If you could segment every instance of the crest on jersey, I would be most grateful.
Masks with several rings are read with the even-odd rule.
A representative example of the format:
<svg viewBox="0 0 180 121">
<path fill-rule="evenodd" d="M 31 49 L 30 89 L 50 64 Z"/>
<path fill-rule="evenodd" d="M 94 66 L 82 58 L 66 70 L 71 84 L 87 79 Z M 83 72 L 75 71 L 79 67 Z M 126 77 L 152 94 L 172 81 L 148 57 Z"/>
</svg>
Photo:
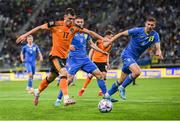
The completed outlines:
<svg viewBox="0 0 180 121">
<path fill-rule="evenodd" d="M 32 51 L 36 51 L 36 47 L 31 48 L 34 50 Z"/>
<path fill-rule="evenodd" d="M 150 36 L 148 41 L 152 42 L 154 40 L 154 36 Z"/>
</svg>

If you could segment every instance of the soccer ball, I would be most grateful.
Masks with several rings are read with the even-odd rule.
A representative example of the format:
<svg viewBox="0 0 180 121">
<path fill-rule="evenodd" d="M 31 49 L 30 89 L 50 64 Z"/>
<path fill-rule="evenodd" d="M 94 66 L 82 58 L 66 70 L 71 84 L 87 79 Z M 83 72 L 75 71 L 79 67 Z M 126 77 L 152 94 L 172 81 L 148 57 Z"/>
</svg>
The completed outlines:
<svg viewBox="0 0 180 121">
<path fill-rule="evenodd" d="M 99 102 L 98 107 L 99 111 L 103 113 L 110 112 L 112 110 L 113 106 L 112 102 L 111 101 L 106 99 L 103 99 Z"/>
</svg>

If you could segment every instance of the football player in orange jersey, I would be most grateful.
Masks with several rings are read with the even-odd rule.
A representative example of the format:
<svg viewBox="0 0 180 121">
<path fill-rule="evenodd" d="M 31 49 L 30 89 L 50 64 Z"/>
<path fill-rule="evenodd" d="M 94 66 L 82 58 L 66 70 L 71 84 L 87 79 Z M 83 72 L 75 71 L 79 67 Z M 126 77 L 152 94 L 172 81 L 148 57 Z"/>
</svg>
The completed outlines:
<svg viewBox="0 0 180 121">
<path fill-rule="evenodd" d="M 95 50 L 91 49 L 89 53 L 89 56 L 99 69 L 102 73 L 104 80 L 106 80 L 106 76 L 107 72 L 106 67 L 107 65 L 107 69 L 110 69 L 109 59 L 109 55 L 106 55 Z M 97 40 L 97 43 L 96 43 L 98 47 L 104 51 L 109 53 L 110 52 L 112 47 L 112 43 L 108 42 L 110 41 L 104 40 L 106 41 L 101 40 Z M 78 93 L 79 96 L 82 96 L 86 88 L 90 82 L 93 77 L 93 75 L 92 74 L 88 74 L 88 76 L 82 88 Z M 106 30 L 105 34 L 105 38 L 111 39 L 113 36 L 113 32 L 109 30 Z M 100 91 L 98 95 L 101 96 L 103 96 L 102 91 Z"/>
<path fill-rule="evenodd" d="M 65 67 L 66 63 L 66 59 L 68 55 L 70 48 L 71 42 L 76 32 L 83 32 L 89 34 L 94 37 L 100 39 L 104 40 L 104 38 L 96 33 L 87 29 L 78 27 L 74 25 L 74 20 L 76 16 L 75 13 L 74 9 L 70 8 L 67 8 L 65 12 L 64 19 L 63 21 L 52 21 L 36 27 L 28 32 L 20 36 L 16 41 L 17 43 L 25 41 L 27 36 L 39 30 L 50 30 L 52 34 L 52 44 L 53 42 L 52 48 L 50 54 L 50 61 L 52 66 L 49 74 L 46 78 L 42 80 L 38 88 L 39 89 L 35 89 L 31 92 L 34 94 L 34 104 L 37 105 L 38 103 L 39 95 L 58 75 L 61 74 L 61 77 L 60 84 L 59 84 L 64 96 L 64 105 L 66 106 L 72 104 L 76 103 L 75 102 L 73 99 L 69 98 L 68 91 L 67 71 Z"/>
</svg>

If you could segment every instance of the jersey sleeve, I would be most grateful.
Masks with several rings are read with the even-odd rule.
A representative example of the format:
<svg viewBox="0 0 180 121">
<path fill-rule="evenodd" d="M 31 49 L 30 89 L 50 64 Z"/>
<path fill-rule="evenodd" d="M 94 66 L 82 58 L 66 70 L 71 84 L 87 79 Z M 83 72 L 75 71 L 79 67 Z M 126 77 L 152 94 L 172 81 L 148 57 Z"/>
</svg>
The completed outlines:
<svg viewBox="0 0 180 121">
<path fill-rule="evenodd" d="M 137 27 L 135 28 L 133 28 L 128 30 L 128 34 L 131 36 L 133 36 L 137 34 L 138 34 L 139 30 Z"/>
<path fill-rule="evenodd" d="M 49 28 L 53 28 L 52 27 L 56 26 L 56 22 L 54 21 L 49 21 L 47 24 L 48 29 Z"/>
<path fill-rule="evenodd" d="M 39 48 L 37 44 L 36 47 L 36 51 L 37 53 L 41 53 L 40 49 Z"/>
<path fill-rule="evenodd" d="M 158 33 L 156 33 L 154 37 L 154 43 L 156 43 L 160 42 L 160 38 Z"/>
<path fill-rule="evenodd" d="M 87 41 L 91 41 L 92 39 L 92 37 L 88 34 L 84 34 L 87 36 L 86 39 Z"/>
</svg>

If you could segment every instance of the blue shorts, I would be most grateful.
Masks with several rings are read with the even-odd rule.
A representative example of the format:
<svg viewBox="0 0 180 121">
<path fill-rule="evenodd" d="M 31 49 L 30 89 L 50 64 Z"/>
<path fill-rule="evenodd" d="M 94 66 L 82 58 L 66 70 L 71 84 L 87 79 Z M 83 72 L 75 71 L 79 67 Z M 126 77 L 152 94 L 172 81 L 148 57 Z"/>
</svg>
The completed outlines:
<svg viewBox="0 0 180 121">
<path fill-rule="evenodd" d="M 36 65 L 34 62 L 33 64 L 28 62 L 25 62 L 24 65 L 26 69 L 26 70 L 28 73 L 32 73 L 34 76 L 35 73 L 35 71 L 36 67 L 35 69 Z"/>
<path fill-rule="evenodd" d="M 129 70 L 129 66 L 133 64 L 137 64 L 135 60 L 131 57 L 122 57 L 123 67 L 122 66 L 122 71 L 127 74 L 130 74 L 132 72 Z"/>
<path fill-rule="evenodd" d="M 74 75 L 78 72 L 77 71 L 81 69 L 82 70 L 86 72 L 87 73 L 91 73 L 98 68 L 97 67 L 88 57 L 83 58 L 69 57 L 68 58 L 66 64 L 66 68 L 69 74 Z"/>
</svg>

